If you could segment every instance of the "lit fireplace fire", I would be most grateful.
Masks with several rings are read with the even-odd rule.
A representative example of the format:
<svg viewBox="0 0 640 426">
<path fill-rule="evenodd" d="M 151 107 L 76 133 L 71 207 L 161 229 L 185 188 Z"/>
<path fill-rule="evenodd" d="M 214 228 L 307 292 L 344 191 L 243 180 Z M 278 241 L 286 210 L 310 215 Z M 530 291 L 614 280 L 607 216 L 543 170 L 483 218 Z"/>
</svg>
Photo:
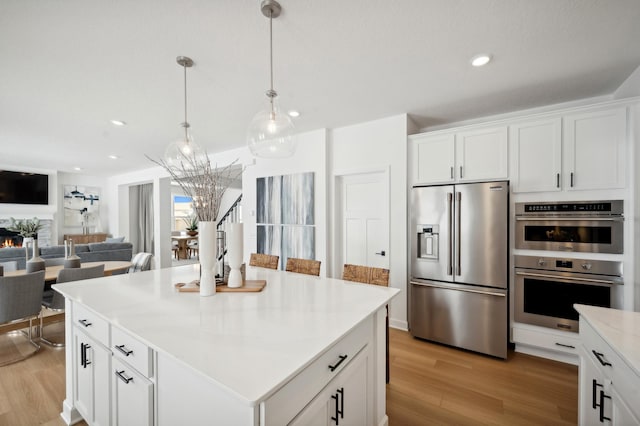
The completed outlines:
<svg viewBox="0 0 640 426">
<path fill-rule="evenodd" d="M 22 245 L 20 244 L 16 244 L 12 238 L 5 238 L 1 245 L 0 244 L 0 248 L 17 247 L 22 247 Z"/>
</svg>

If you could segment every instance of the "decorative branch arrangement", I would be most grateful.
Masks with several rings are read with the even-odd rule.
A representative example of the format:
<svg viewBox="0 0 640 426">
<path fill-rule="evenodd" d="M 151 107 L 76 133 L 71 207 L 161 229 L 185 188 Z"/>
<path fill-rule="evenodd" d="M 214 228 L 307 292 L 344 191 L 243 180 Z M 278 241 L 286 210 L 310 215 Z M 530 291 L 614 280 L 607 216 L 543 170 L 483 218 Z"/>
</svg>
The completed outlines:
<svg viewBox="0 0 640 426">
<path fill-rule="evenodd" d="M 37 232 L 43 227 L 40 223 L 38 218 L 17 220 L 12 217 L 10 217 L 11 223 L 6 229 L 13 232 L 17 232 L 23 237 L 37 237 Z"/>
<path fill-rule="evenodd" d="M 192 198 L 196 215 L 199 221 L 215 221 L 218 215 L 222 198 L 230 183 L 242 174 L 243 169 L 238 170 L 233 168 L 238 160 L 220 169 L 212 167 L 208 154 L 200 156 L 188 156 L 183 154 L 184 158 L 177 167 L 172 167 L 163 160 L 157 161 L 147 156 L 149 160 L 162 167 L 171 175 L 172 179 L 178 183 L 186 195 Z"/>
</svg>

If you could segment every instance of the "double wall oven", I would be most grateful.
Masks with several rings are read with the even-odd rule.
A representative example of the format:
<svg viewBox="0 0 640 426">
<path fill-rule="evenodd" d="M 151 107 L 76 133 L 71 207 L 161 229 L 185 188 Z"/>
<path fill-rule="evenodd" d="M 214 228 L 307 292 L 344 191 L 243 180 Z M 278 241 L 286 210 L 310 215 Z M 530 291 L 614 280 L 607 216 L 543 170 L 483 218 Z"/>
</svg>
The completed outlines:
<svg viewBox="0 0 640 426">
<path fill-rule="evenodd" d="M 577 258 L 567 253 L 559 256 L 555 252 L 570 252 L 623 254 L 623 200 L 603 201 L 542 203 L 516 203 L 515 245 L 516 249 L 543 250 L 541 256 L 519 255 L 514 256 L 514 318 L 518 322 L 576 332 L 578 331 L 578 314 L 572 306 L 576 303 L 607 307 L 621 307 L 621 286 L 623 282 L 623 265 L 621 261 Z"/>
</svg>

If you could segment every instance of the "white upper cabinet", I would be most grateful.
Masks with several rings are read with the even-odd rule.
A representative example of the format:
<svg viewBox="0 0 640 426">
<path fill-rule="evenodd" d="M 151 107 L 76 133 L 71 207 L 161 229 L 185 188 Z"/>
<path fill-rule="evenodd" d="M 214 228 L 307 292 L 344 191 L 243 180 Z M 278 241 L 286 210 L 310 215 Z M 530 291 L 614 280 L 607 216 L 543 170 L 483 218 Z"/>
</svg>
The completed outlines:
<svg viewBox="0 0 640 426">
<path fill-rule="evenodd" d="M 470 181 L 504 179 L 508 178 L 508 149 L 507 126 L 470 130 L 456 134 L 456 168 L 458 181 Z"/>
<path fill-rule="evenodd" d="M 451 134 L 429 135 L 416 135 L 411 137 L 412 145 L 409 152 L 413 152 L 412 158 L 413 176 L 413 184 L 453 182 L 454 178 L 455 156 L 455 137 L 453 133 Z"/>
<path fill-rule="evenodd" d="M 626 175 L 625 171 L 626 121 L 626 107 L 568 115 L 564 117 L 564 165 L 565 171 L 564 182 L 566 190 L 605 189 L 625 188 Z"/>
<path fill-rule="evenodd" d="M 409 138 L 412 161 L 412 184 L 416 185 L 500 179 L 506 179 L 508 175 L 508 158 L 507 127 L 496 127 L 475 129 L 457 133 L 425 134 L 414 135 Z"/>
<path fill-rule="evenodd" d="M 512 187 L 514 192 L 535 192 L 560 191 L 562 186 L 562 128 L 561 117 L 535 121 L 511 125 L 509 129 L 509 136 L 513 152 Z"/>
</svg>

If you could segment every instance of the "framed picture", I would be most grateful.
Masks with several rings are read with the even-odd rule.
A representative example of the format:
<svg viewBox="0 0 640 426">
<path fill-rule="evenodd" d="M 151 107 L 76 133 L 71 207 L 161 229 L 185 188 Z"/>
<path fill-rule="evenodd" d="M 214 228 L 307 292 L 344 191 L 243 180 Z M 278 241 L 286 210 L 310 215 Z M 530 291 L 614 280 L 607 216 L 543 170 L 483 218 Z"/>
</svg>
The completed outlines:
<svg viewBox="0 0 640 426">
<path fill-rule="evenodd" d="M 75 185 L 64 185 L 63 191 L 64 225 L 67 227 L 93 227 L 98 225 L 100 218 L 100 188 Z"/>
</svg>

